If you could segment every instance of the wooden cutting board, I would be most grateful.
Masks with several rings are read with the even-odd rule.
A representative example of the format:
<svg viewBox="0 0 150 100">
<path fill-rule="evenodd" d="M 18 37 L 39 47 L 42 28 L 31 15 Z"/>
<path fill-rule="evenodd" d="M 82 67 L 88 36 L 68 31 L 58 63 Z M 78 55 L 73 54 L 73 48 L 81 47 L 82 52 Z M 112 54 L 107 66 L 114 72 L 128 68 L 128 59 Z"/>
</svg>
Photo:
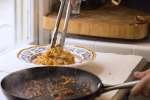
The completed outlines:
<svg viewBox="0 0 150 100">
<path fill-rule="evenodd" d="M 109 7 L 103 7 L 96 10 L 84 11 L 81 12 L 80 16 L 77 16 L 71 17 L 71 19 L 69 23 L 68 33 L 79 35 L 93 36 L 100 37 L 112 38 L 129 39 L 142 39 L 147 36 L 148 32 L 148 27 L 149 25 L 146 18 L 150 16 L 150 14 L 144 12 L 131 9 L 124 7 L 117 7 L 111 6 Z M 43 25 L 44 29 L 49 30 L 50 30 L 53 28 L 57 14 L 55 13 L 53 13 L 47 16 L 44 16 L 43 21 Z M 62 29 L 63 19 L 60 28 L 61 31 Z M 141 16 L 137 18 L 137 16 Z"/>
</svg>

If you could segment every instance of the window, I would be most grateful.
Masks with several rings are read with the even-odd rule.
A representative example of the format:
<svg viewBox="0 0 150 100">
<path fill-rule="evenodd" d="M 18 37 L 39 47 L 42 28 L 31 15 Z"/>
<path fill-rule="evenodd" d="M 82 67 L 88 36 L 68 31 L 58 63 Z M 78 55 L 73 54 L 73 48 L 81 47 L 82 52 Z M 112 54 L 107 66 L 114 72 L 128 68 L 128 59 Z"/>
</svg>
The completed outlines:
<svg viewBox="0 0 150 100">
<path fill-rule="evenodd" d="M 14 22 L 15 24 L 15 20 L 14 5 L 14 0 L 0 0 L 0 52 L 4 51 L 6 49 L 11 46 L 15 43 L 15 33 L 14 35 L 15 31 L 15 26 Z"/>
<path fill-rule="evenodd" d="M 30 40 L 30 43 L 33 38 L 33 33 L 34 35 L 33 31 L 34 27 L 33 24 L 35 23 L 32 23 L 34 19 L 31 17 L 33 17 L 34 3 L 33 1 L 38 1 L 36 0 L 15 0 L 15 18 L 16 32 L 15 31 L 16 36 L 15 39 L 16 43 L 25 42 L 29 42 Z"/>
<path fill-rule="evenodd" d="M 34 18 L 35 14 L 34 15 L 34 10 L 36 10 L 36 8 L 34 8 L 35 2 L 33 2 L 38 0 L 0 0 L 0 53 L 19 43 L 28 43 L 33 42 L 36 37 L 35 38 L 35 34 L 36 32 L 38 35 L 38 32 L 37 31 L 35 32 L 35 25 L 36 27 L 38 24 L 38 22 L 36 26 L 35 24 L 34 22 L 37 22 Z M 37 30 L 39 30 L 37 28 L 36 29 Z"/>
<path fill-rule="evenodd" d="M 42 20 L 43 16 L 50 12 L 51 5 L 53 0 L 0 0 L 0 54 L 2 50 L 3 51 L 19 43 L 33 43 L 38 44 L 40 39 L 39 37 L 43 37 Z"/>
</svg>

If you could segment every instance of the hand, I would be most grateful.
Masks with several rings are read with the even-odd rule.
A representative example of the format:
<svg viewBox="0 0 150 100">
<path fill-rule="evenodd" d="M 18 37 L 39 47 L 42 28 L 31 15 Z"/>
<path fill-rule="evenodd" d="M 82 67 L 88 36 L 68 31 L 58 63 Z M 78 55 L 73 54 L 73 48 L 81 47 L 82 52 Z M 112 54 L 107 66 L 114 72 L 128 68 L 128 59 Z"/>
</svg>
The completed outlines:
<svg viewBox="0 0 150 100">
<path fill-rule="evenodd" d="M 147 70 L 143 72 L 135 72 L 134 75 L 137 79 L 140 79 L 140 81 L 136 86 L 135 85 L 131 91 L 131 94 L 135 96 L 139 95 L 140 93 L 144 93 L 145 96 L 150 96 L 150 69 L 148 70 Z"/>
<path fill-rule="evenodd" d="M 74 7 L 76 2 L 76 0 L 71 0 L 71 4 L 73 8 Z M 61 1 L 63 0 L 59 0 Z"/>
<path fill-rule="evenodd" d="M 75 6 L 76 0 L 71 0 L 71 4 L 73 8 Z"/>
</svg>

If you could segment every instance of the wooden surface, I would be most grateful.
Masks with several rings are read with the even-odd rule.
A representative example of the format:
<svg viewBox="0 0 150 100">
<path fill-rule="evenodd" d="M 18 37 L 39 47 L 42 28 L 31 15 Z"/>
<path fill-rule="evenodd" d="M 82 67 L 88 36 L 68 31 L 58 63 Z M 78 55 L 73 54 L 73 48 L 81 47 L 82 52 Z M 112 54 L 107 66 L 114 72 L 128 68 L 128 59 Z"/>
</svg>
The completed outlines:
<svg viewBox="0 0 150 100">
<path fill-rule="evenodd" d="M 149 18 L 149 14 L 135 10 L 133 10 L 123 7 L 104 7 L 102 8 L 97 9 L 99 10 L 91 11 L 82 11 L 80 16 L 76 17 L 71 17 L 70 23 L 69 24 L 68 33 L 70 33 L 80 35 L 94 36 L 101 37 L 117 38 L 130 39 L 141 39 L 147 36 L 148 30 L 148 23 L 146 22 L 139 24 L 135 24 L 140 22 L 136 20 L 136 16 L 142 16 L 146 19 L 148 16 Z M 45 16 L 43 19 L 43 25 L 44 29 L 49 30 L 51 30 L 53 27 L 55 22 L 56 14 L 50 14 L 49 16 Z M 62 30 L 62 26 L 63 20 L 62 21 L 60 29 L 61 30 Z"/>
</svg>

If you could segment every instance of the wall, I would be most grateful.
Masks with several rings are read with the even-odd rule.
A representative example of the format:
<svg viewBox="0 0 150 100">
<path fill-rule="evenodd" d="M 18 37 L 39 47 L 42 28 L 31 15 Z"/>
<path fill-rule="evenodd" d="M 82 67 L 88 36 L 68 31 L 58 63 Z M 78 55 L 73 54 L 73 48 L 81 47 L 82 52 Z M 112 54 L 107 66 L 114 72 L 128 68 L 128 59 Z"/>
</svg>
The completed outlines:
<svg viewBox="0 0 150 100">
<path fill-rule="evenodd" d="M 128 7 L 137 9 L 142 10 L 148 12 L 150 12 L 150 0 L 123 0 L 123 4 L 127 6 Z"/>
</svg>

